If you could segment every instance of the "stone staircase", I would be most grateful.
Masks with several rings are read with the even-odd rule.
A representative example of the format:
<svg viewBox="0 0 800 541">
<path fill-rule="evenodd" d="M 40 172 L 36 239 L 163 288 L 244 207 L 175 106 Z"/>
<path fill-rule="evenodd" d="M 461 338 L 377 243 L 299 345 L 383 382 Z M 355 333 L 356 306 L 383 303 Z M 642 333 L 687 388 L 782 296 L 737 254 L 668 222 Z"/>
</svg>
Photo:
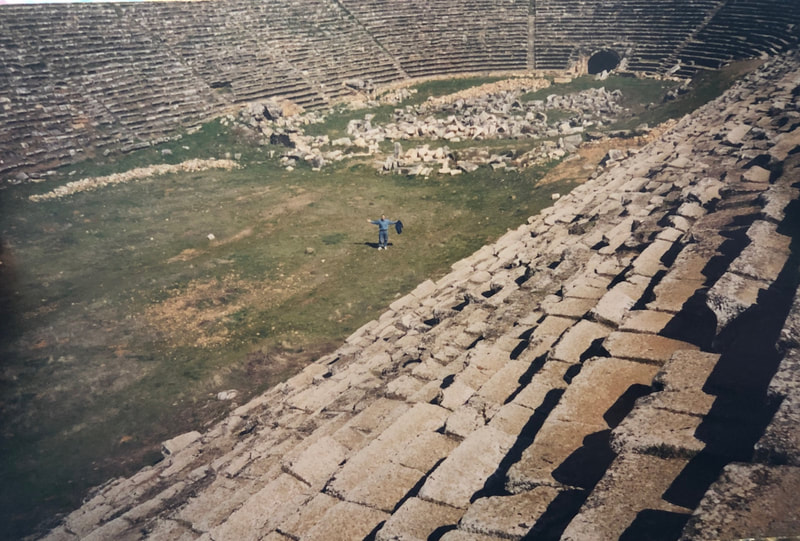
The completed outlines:
<svg viewBox="0 0 800 541">
<path fill-rule="evenodd" d="M 800 310 L 798 258 L 792 242 L 798 216 L 796 182 L 800 168 L 800 53 L 771 60 L 715 101 L 679 121 L 669 132 L 624 160 L 609 163 L 549 209 L 458 263 L 439 281 L 426 281 L 348 338 L 338 350 L 236 410 L 206 433 L 186 433 L 164 443 L 164 460 L 127 479 L 110 480 L 44 538 L 50 540 L 399 540 L 490 541 L 494 540 L 723 539 L 800 533 L 800 437 Z"/>
</svg>

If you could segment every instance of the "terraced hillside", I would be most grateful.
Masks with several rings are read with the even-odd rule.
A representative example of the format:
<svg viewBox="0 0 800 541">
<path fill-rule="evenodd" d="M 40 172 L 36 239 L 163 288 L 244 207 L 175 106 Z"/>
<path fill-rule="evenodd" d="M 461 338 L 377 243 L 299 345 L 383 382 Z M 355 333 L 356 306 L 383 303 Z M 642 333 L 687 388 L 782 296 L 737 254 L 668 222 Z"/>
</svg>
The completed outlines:
<svg viewBox="0 0 800 541">
<path fill-rule="evenodd" d="M 237 410 L 206 433 L 192 432 L 164 442 L 164 460 L 130 478 L 111 480 L 45 538 L 51 540 L 93 539 L 270 540 L 430 539 L 487 541 L 503 539 L 725 539 L 799 535 L 800 442 L 797 431 L 800 402 L 800 310 L 797 238 L 797 181 L 800 170 L 800 53 L 774 59 L 633 155 L 609 164 L 549 209 L 457 264 L 440 281 L 426 281 L 348 338 L 340 348 Z"/>
</svg>

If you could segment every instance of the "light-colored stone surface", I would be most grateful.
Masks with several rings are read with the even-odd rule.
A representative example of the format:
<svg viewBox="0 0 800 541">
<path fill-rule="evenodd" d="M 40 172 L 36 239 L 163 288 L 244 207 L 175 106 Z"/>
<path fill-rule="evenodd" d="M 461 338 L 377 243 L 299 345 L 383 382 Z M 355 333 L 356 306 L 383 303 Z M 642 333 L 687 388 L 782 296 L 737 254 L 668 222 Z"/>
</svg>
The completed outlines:
<svg viewBox="0 0 800 541">
<path fill-rule="evenodd" d="M 575 421 L 604 428 L 608 427 L 605 416 L 610 408 L 634 385 L 649 386 L 659 369 L 653 365 L 614 358 L 595 358 L 585 362 L 580 372 L 571 383 L 549 418 L 565 421 Z"/>
<path fill-rule="evenodd" d="M 552 487 L 537 487 L 532 490 L 507 496 L 497 496 L 477 499 L 464 515 L 459 524 L 459 528 L 465 531 L 487 535 L 494 535 L 508 539 L 520 539 L 527 534 L 559 493 L 559 489 Z"/>
<path fill-rule="evenodd" d="M 514 443 L 515 438 L 491 427 L 484 427 L 471 435 L 459 445 L 429 477 L 420 490 L 419 498 L 464 509 L 469 505 L 471 496 L 484 486 L 486 478 L 496 470 L 500 462 Z"/>
<path fill-rule="evenodd" d="M 602 339 L 608 336 L 614 329 L 602 324 L 586 320 L 582 320 L 577 323 L 564 334 L 555 346 L 551 353 L 550 359 L 572 364 L 580 362 L 582 356 L 596 340 Z"/>
<path fill-rule="evenodd" d="M 430 538 L 432 534 L 440 528 L 456 525 L 463 514 L 463 510 L 422 500 L 418 498 L 410 498 L 389 518 L 384 526 L 377 532 L 376 541 L 397 541 L 426 540 Z"/>
<path fill-rule="evenodd" d="M 627 359 L 650 363 L 663 364 L 677 351 L 682 349 L 693 350 L 699 349 L 695 345 L 685 342 L 664 337 L 658 335 L 623 332 L 614 332 L 605 340 L 604 346 L 612 356 Z"/>
<path fill-rule="evenodd" d="M 734 539 L 776 537 L 795 537 L 800 529 L 800 514 L 796 513 L 800 506 L 800 468 L 788 466 L 777 466 L 769 467 L 761 465 L 733 464 L 726 467 L 719 480 L 715 482 L 706 494 L 682 534 L 681 541 L 708 541 L 720 539 Z"/>
<path fill-rule="evenodd" d="M 390 516 L 386 513 L 364 506 L 349 502 L 339 502 L 328 510 L 316 525 L 308 530 L 303 539 L 310 541 L 350 541 L 354 539 L 363 539 Z"/>
<path fill-rule="evenodd" d="M 690 510 L 670 503 L 662 498 L 688 463 L 688 459 L 665 459 L 647 455 L 628 453 L 617 457 L 581 508 L 577 515 L 569 524 L 561 537 L 562 541 L 586 541 L 602 539 L 619 539 L 641 511 L 646 509 L 688 514 Z M 629 494 L 636 494 L 636 499 L 629 498 Z"/>
</svg>

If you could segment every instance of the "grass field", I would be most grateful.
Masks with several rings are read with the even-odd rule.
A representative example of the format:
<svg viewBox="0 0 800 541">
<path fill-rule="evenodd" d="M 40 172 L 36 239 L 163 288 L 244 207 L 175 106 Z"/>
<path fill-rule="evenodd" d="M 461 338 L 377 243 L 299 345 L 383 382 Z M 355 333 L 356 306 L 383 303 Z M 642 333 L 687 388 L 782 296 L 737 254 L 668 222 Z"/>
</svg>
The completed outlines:
<svg viewBox="0 0 800 541">
<path fill-rule="evenodd" d="M 486 168 L 460 176 L 427 178 L 377 174 L 372 162 L 345 161 L 316 173 L 303 165 L 288 173 L 269 152 L 275 148 L 255 145 L 250 137 L 214 122 L 180 140 L 129 155 L 67 167 L 51 181 L 3 190 L 0 211 L 0 314 L 2 318 L 0 394 L 3 422 L 0 438 L 0 506 L 7 539 L 18 538 L 80 503 L 88 489 L 116 475 L 128 474 L 160 458 L 158 442 L 187 430 L 201 430 L 230 410 L 232 403 L 216 400 L 217 392 L 236 388 L 239 404 L 338 346 L 344 338 L 424 280 L 445 275 L 450 265 L 520 224 L 551 202 L 551 193 L 569 191 L 578 177 L 563 176 L 555 183 L 541 183 L 546 169 L 493 172 Z M 33 203 L 27 198 L 66 182 L 157 163 L 178 163 L 190 158 L 220 157 L 238 155 L 241 169 L 158 176 L 44 202 Z M 630 93 L 632 109 L 644 116 L 627 119 L 629 124 L 655 112 L 643 103 L 657 100 L 673 84 L 614 78 L 603 85 Z M 405 223 L 403 236 L 390 235 L 390 250 L 376 251 L 377 230 L 365 220 L 384 214 Z M 413 101 L 490 81 L 484 78 L 423 83 Z M 312 127 L 338 137 L 350 118 L 363 117 L 365 111 L 331 114 L 325 124 Z M 486 144 L 519 152 L 533 143 L 513 141 Z M 558 90 L 564 92 L 600 84 L 585 78 Z"/>
</svg>

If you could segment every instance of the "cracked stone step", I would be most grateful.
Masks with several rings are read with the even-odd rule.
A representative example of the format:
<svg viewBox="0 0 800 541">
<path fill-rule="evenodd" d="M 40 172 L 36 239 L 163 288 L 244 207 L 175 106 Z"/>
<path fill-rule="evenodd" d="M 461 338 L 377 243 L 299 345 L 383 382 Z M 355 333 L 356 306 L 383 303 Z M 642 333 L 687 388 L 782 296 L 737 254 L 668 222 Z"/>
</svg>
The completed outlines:
<svg viewBox="0 0 800 541">
<path fill-rule="evenodd" d="M 564 334 L 555 345 L 550 354 L 550 359 L 572 364 L 578 363 L 582 360 L 582 356 L 587 352 L 595 341 L 604 339 L 613 332 L 613 328 L 587 320 L 581 320 L 568 330 Z"/>
<path fill-rule="evenodd" d="M 257 541 L 265 534 L 272 530 L 290 513 L 313 497 L 314 493 L 307 485 L 290 475 L 283 474 L 260 490 L 251 497 L 239 508 L 230 515 L 222 524 L 210 530 L 209 534 L 213 540 L 233 539 Z"/>
<path fill-rule="evenodd" d="M 613 332 L 602 344 L 612 357 L 616 357 L 648 363 L 663 364 L 677 351 L 682 349 L 695 350 L 700 349 L 693 344 L 653 334 L 622 332 Z"/>
<path fill-rule="evenodd" d="M 731 539 L 777 537 L 794 537 L 800 529 L 800 514 L 796 513 L 800 506 L 800 468 L 789 466 L 772 466 L 734 463 L 726 466 L 720 478 L 709 488 L 683 532 L 680 541 L 709 541 L 719 539 Z"/>
<path fill-rule="evenodd" d="M 376 535 L 376 541 L 418 540 L 420 541 L 430 539 L 436 532 L 448 527 L 455 527 L 464 512 L 463 510 L 423 500 L 415 497 L 407 500 L 386 522 Z"/>
<path fill-rule="evenodd" d="M 571 521 L 560 538 L 564 541 L 593 541 L 599 539 L 619 539 L 624 534 L 632 535 L 631 529 L 635 531 L 635 521 L 645 512 L 659 512 L 678 515 L 678 523 L 682 525 L 689 517 L 691 510 L 672 503 L 664 499 L 664 495 L 688 463 L 688 459 L 670 459 L 632 453 L 627 453 L 617 457 L 602 478 L 594 488 L 576 516 Z"/>
<path fill-rule="evenodd" d="M 443 427 L 449 411 L 443 408 L 430 404 L 419 403 L 415 405 L 401 416 L 368 445 L 348 460 L 335 474 L 332 480 L 326 487 L 326 492 L 339 497 L 346 498 L 350 491 L 356 488 L 363 480 L 376 471 L 385 463 L 391 461 L 393 457 L 398 456 L 419 436 L 426 433 L 433 432 Z"/>
<path fill-rule="evenodd" d="M 521 539 L 528 534 L 550 505 L 562 491 L 562 489 L 542 486 L 522 493 L 505 496 L 496 496 L 476 499 L 458 523 L 458 529 L 466 532 L 500 537 L 506 539 Z"/>
<path fill-rule="evenodd" d="M 362 539 L 366 537 L 382 523 L 390 517 L 388 513 L 350 502 L 345 501 L 338 503 L 326 511 L 320 520 L 306 532 L 302 539 L 310 541 L 351 541 L 355 539 Z"/>
<path fill-rule="evenodd" d="M 474 432 L 457 447 L 430 475 L 420 490 L 419 497 L 426 500 L 462 509 L 469 507 L 471 497 L 484 486 L 486 481 L 496 470 L 503 459 L 515 442 L 516 438 L 491 427 L 486 426 Z"/>
<path fill-rule="evenodd" d="M 513 493 L 518 493 L 540 485 L 559 486 L 566 482 L 566 478 L 558 475 L 557 469 L 573 456 L 574 468 L 579 466 L 581 460 L 590 460 L 577 452 L 586 445 L 603 445 L 602 440 L 607 439 L 609 428 L 619 422 L 619 417 L 625 414 L 635 398 L 648 389 L 657 370 L 657 366 L 611 358 L 596 358 L 585 362 L 584 366 L 561 397 L 558 404 L 548 416 L 529 447 L 524 450 L 519 461 L 512 465 L 508 473 L 506 489 Z"/>
</svg>

